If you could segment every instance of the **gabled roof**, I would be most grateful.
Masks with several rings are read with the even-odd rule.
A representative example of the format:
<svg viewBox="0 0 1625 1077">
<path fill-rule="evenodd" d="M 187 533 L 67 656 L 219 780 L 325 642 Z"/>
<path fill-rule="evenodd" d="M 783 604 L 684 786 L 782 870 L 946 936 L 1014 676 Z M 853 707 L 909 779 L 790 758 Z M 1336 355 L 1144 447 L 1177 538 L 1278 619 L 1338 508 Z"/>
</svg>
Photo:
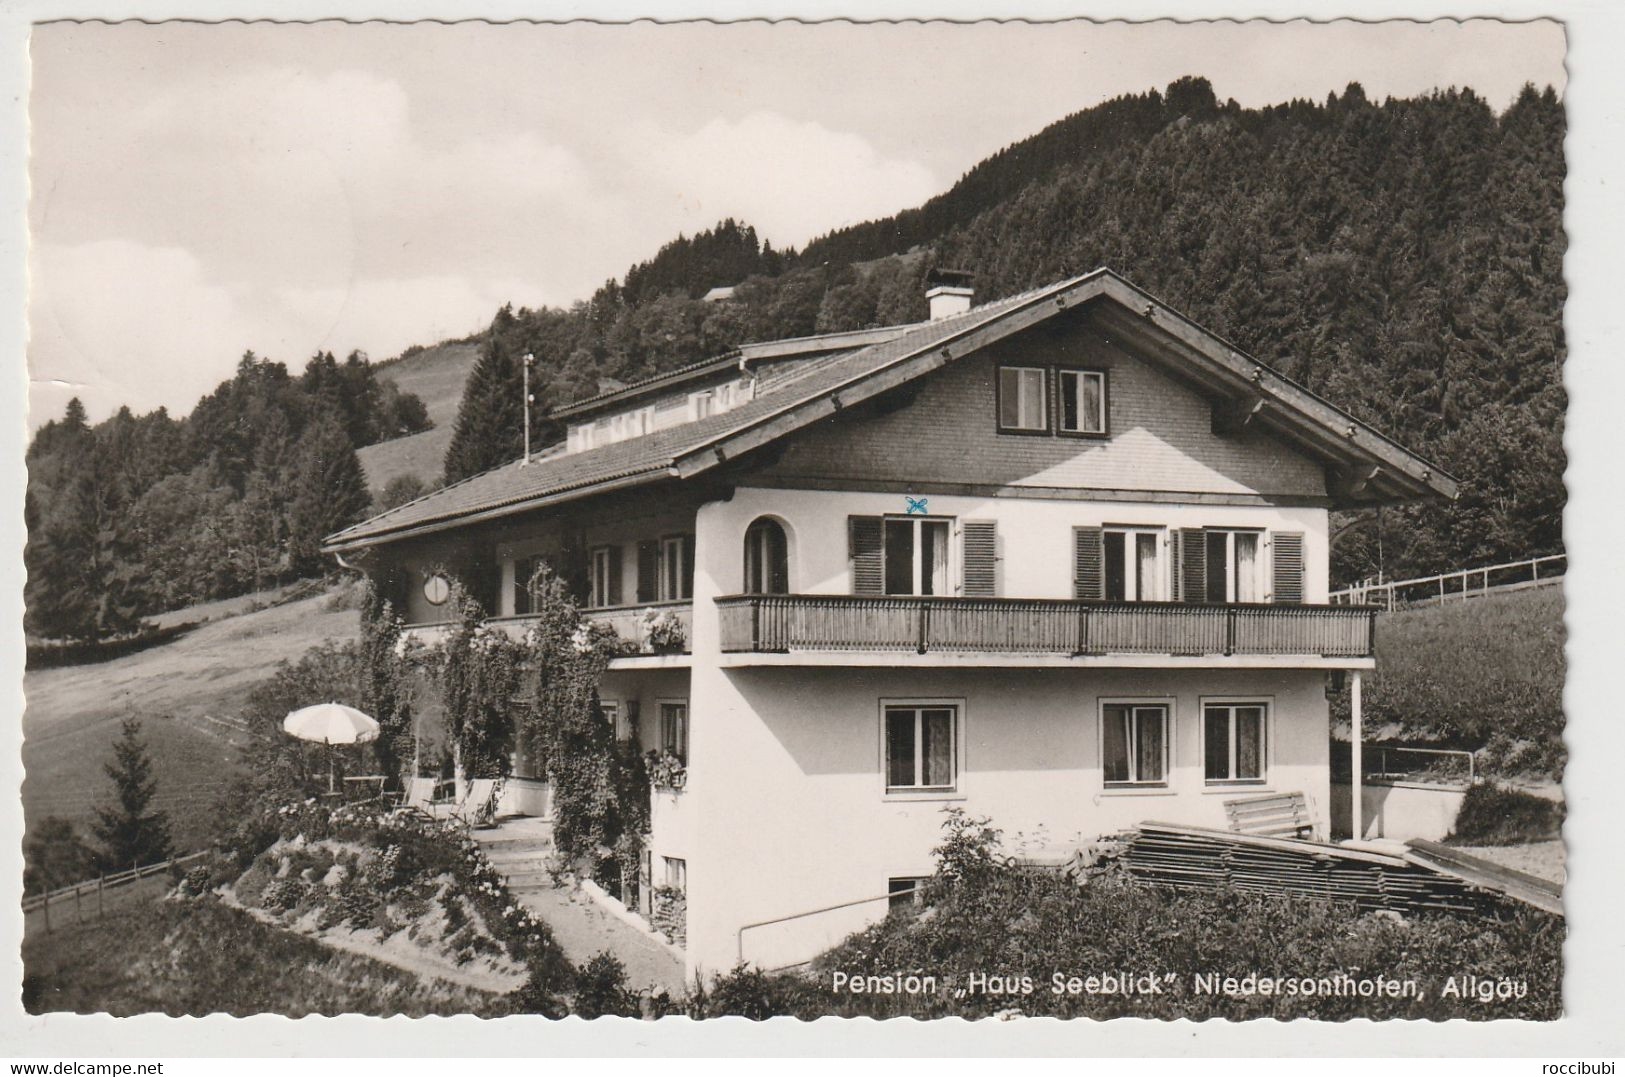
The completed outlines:
<svg viewBox="0 0 1625 1077">
<path fill-rule="evenodd" d="M 694 477 L 824 418 L 926 374 L 1005 337 L 1088 302 L 1122 346 L 1160 356 L 1216 400 L 1215 417 L 1234 415 L 1238 426 L 1255 422 L 1324 460 L 1337 480 L 1334 498 L 1350 503 L 1456 495 L 1456 482 L 1428 462 L 1208 332 L 1111 272 L 1104 269 L 977 307 L 960 315 L 905 328 L 870 345 L 797 364 L 747 403 L 719 415 L 577 453 L 535 456 L 484 472 L 329 536 L 323 549 L 342 551 L 518 512 L 635 484 Z"/>
</svg>

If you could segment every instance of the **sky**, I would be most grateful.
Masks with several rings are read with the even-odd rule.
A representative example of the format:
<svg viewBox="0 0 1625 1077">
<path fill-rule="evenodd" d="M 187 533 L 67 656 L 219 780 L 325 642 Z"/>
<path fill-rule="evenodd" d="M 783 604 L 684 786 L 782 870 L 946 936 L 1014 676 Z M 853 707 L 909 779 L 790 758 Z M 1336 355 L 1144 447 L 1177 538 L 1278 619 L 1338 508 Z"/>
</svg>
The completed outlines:
<svg viewBox="0 0 1625 1077">
<path fill-rule="evenodd" d="M 499 306 L 568 305 L 676 237 L 734 216 L 777 246 L 799 245 L 831 229 L 922 203 L 989 154 L 1077 110 L 1191 75 L 1207 76 L 1219 97 L 1250 107 L 1325 95 L 1358 80 L 1372 100 L 1462 86 L 1504 109 L 1525 82 L 1564 90 L 1564 31 L 1556 22 L 1381 23 L 715 24 L 41 24 L 30 40 L 29 427 L 39 427 L 78 395 L 96 421 L 122 406 L 182 414 L 230 373 L 245 349 L 300 369 L 315 350 L 362 350 L 375 359 L 481 329 Z"/>
</svg>

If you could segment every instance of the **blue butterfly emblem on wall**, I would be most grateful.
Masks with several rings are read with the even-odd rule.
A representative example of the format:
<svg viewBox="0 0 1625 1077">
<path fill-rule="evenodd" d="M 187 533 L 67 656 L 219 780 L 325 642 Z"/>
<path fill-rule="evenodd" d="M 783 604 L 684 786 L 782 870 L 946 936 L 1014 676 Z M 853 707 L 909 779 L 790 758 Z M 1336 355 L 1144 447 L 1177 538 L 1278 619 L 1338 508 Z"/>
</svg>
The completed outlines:
<svg viewBox="0 0 1625 1077">
<path fill-rule="evenodd" d="M 906 514 L 923 514 L 927 513 L 927 507 L 928 497 L 923 497 L 916 498 L 911 496 L 905 495 L 906 507 Z"/>
</svg>

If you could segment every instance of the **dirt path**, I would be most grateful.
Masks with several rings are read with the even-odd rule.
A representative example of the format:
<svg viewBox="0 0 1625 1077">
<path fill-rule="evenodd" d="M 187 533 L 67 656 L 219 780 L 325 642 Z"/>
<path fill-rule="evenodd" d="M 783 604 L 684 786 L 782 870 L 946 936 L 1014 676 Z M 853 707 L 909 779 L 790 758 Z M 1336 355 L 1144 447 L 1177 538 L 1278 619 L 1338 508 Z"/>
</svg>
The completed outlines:
<svg viewBox="0 0 1625 1077">
<path fill-rule="evenodd" d="M 515 898 L 545 921 L 571 963 L 579 967 L 599 953 L 607 950 L 625 965 L 627 984 L 634 990 L 650 987 L 677 996 L 685 991 L 683 965 L 673 954 L 635 928 L 611 915 L 585 894 L 573 892 L 567 888 L 542 887 L 515 893 Z"/>
</svg>

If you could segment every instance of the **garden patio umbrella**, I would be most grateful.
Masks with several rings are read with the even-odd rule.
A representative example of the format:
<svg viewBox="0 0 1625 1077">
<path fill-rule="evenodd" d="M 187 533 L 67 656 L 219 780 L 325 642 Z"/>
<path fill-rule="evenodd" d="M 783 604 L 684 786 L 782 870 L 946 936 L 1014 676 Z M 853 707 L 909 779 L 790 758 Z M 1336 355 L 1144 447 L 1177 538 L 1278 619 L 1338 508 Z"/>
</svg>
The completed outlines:
<svg viewBox="0 0 1625 1077">
<path fill-rule="evenodd" d="M 381 731 L 378 722 L 357 709 L 333 702 L 309 706 L 289 713 L 283 723 L 284 732 L 303 740 L 332 746 L 365 743 L 375 740 Z M 336 791 L 332 759 L 330 754 L 330 793 Z"/>
</svg>

